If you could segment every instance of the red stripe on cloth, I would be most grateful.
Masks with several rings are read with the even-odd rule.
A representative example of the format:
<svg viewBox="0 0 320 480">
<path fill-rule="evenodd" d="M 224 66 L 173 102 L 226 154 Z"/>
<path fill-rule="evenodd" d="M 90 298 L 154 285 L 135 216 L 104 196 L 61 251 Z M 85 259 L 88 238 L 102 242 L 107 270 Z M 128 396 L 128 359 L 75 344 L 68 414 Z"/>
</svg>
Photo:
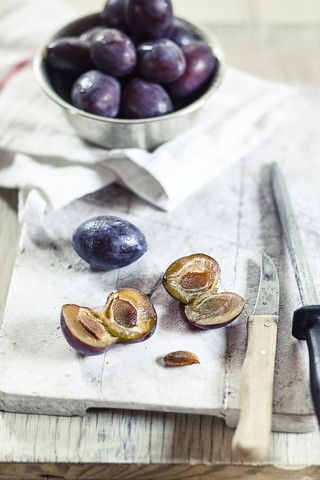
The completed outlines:
<svg viewBox="0 0 320 480">
<path fill-rule="evenodd" d="M 0 91 L 1 91 L 11 78 L 19 72 L 29 64 L 32 60 L 32 58 L 28 58 L 19 62 L 10 69 L 0 80 Z"/>
</svg>

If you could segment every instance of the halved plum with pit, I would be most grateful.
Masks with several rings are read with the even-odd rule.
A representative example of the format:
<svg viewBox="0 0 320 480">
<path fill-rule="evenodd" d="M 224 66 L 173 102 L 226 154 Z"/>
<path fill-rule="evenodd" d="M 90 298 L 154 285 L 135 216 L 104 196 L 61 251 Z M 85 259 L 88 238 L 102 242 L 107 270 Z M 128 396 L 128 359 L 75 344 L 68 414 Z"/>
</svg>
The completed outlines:
<svg viewBox="0 0 320 480">
<path fill-rule="evenodd" d="M 113 291 L 108 297 L 104 308 L 101 313 L 104 325 L 111 334 L 118 338 L 118 343 L 131 342 L 135 342 L 144 340 L 150 336 L 154 331 L 156 324 L 157 317 L 156 312 L 152 303 L 148 296 L 139 290 L 132 288 L 124 288 Z"/>
<path fill-rule="evenodd" d="M 209 291 L 213 292 L 217 290 L 218 283 L 220 279 L 220 266 L 216 260 L 205 254 L 201 253 L 197 253 L 177 259 L 167 269 L 163 277 L 163 284 L 165 288 L 172 297 L 185 304 L 189 303 L 201 294 Z"/>
<path fill-rule="evenodd" d="M 244 308 L 244 299 L 236 293 L 226 292 L 221 293 L 217 292 L 218 284 L 220 277 L 221 269 L 219 264 L 216 260 L 209 256 L 201 253 L 197 253 L 179 259 L 173 262 L 167 269 L 163 277 L 163 284 L 168 293 L 173 297 L 185 305 L 184 309 L 187 320 L 193 325 L 199 328 L 206 329 L 223 327 L 237 318 Z"/>
<path fill-rule="evenodd" d="M 96 311 L 90 308 L 80 306 L 73 304 L 66 304 L 62 306 L 60 320 L 62 331 L 68 343 L 78 352 L 84 355 L 95 355 L 104 353 L 114 345 L 122 343 L 131 343 L 143 341 L 150 337 L 154 332 L 157 322 L 157 315 L 153 304 L 147 295 L 137 289 L 131 288 L 121 288 L 111 293 L 108 297 L 105 305 L 101 311 Z"/>
</svg>

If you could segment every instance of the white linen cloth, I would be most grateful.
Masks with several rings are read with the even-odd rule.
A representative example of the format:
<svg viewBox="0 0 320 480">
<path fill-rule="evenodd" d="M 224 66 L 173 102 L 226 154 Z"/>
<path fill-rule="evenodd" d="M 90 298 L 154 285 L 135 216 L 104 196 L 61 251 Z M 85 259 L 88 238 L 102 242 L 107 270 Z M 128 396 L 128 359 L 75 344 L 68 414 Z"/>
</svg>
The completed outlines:
<svg viewBox="0 0 320 480">
<path fill-rule="evenodd" d="M 74 18 L 81 16 L 80 12 L 58 0 L 10 0 L 0 13 L 0 187 L 18 188 L 20 193 L 20 221 L 35 222 L 48 210 L 61 208 L 73 200 L 116 181 L 120 182 L 141 197 L 158 207 L 169 211 L 227 166 L 248 154 L 273 133 L 279 119 L 280 106 L 293 92 L 292 87 L 260 79 L 228 66 L 223 81 L 203 121 L 175 139 L 161 146 L 151 153 L 141 149 L 107 150 L 90 145 L 79 138 L 59 107 L 42 92 L 34 77 L 32 66 L 32 55 L 50 36 L 55 30 Z"/>
</svg>

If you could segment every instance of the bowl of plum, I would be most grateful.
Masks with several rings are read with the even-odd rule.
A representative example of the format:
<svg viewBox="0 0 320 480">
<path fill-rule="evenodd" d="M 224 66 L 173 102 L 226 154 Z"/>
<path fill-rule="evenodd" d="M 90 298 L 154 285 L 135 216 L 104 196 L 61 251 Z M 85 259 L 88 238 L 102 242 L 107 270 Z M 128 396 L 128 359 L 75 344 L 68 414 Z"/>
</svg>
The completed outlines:
<svg viewBox="0 0 320 480">
<path fill-rule="evenodd" d="M 194 126 L 210 102 L 222 80 L 224 71 L 224 54 L 218 39 L 201 28 L 175 15 L 170 0 L 108 0 L 101 11 L 76 19 L 54 33 L 34 56 L 34 73 L 39 85 L 49 98 L 61 107 L 77 133 L 83 140 L 104 148 L 140 148 L 152 150 Z"/>
</svg>

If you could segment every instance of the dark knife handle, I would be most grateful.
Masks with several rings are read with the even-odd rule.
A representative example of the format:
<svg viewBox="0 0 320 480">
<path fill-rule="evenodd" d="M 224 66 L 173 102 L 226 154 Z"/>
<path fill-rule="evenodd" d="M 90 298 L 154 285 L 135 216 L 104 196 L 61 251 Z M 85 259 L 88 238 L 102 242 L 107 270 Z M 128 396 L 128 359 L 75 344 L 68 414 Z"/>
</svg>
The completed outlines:
<svg viewBox="0 0 320 480">
<path fill-rule="evenodd" d="M 309 352 L 310 384 L 312 398 L 316 415 L 317 415 L 319 425 L 320 427 L 320 305 L 303 306 L 294 312 L 293 319 L 292 333 L 298 340 L 306 340 Z"/>
</svg>

